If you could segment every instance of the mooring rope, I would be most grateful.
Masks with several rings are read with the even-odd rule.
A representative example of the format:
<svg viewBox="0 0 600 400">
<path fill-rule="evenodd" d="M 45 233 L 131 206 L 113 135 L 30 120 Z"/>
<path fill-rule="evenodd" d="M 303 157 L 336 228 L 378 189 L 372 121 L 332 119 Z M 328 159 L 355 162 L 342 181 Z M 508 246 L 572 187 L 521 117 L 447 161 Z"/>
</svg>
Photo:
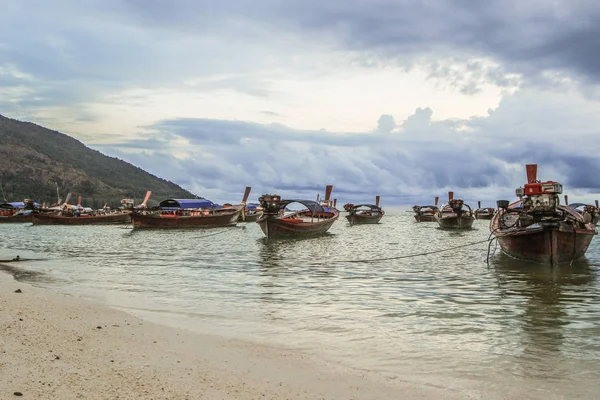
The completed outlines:
<svg viewBox="0 0 600 400">
<path fill-rule="evenodd" d="M 432 251 L 420 253 L 391 257 L 380 258 L 372 259 L 350 260 L 338 261 L 336 262 L 359 263 L 366 263 L 384 261 L 394 260 L 422 256 L 444 252 L 457 249 L 471 246 L 492 241 L 488 238 L 489 239 L 469 243 L 458 246 L 455 246 L 443 249 Z"/>
</svg>

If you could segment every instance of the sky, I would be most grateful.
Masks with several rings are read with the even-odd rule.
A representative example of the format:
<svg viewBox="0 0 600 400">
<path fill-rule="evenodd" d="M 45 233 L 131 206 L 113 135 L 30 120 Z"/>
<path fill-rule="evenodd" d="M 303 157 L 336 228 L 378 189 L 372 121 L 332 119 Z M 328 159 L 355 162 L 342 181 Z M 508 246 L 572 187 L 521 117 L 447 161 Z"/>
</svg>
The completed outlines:
<svg viewBox="0 0 600 400">
<path fill-rule="evenodd" d="M 342 0 L 319 1 L 231 0 L 224 2 L 193 0 L 0 1 L 0 115 L 30 121 L 63 132 L 108 155 L 115 156 L 216 202 L 240 200 L 245 186 L 252 186 L 251 200 L 264 193 L 277 193 L 286 198 L 314 199 L 328 183 L 334 185 L 333 196 L 343 202 L 371 202 L 380 194 L 383 206 L 431 203 L 436 195 L 446 200 L 448 191 L 468 202 L 494 206 L 497 199 L 514 199 L 514 189 L 526 183 L 525 164 L 537 163 L 539 179 L 561 182 L 571 202 L 590 202 L 600 197 L 600 23 L 600 4 L 595 0 L 502 0 L 485 2 L 474 0 Z"/>
</svg>

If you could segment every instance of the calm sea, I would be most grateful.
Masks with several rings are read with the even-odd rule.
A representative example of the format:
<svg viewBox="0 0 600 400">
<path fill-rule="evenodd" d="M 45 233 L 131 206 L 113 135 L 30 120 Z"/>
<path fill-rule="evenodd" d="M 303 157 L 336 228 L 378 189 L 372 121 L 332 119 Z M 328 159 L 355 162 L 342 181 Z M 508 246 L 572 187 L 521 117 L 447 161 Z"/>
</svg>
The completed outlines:
<svg viewBox="0 0 600 400">
<path fill-rule="evenodd" d="M 497 251 L 488 261 L 488 243 L 471 244 L 489 238 L 488 221 L 475 221 L 473 230 L 452 232 L 438 229 L 436 223 L 418 223 L 403 209 L 389 209 L 379 225 L 349 226 L 342 215 L 325 237 L 267 242 L 257 223 L 249 223 L 230 228 L 176 231 L 135 231 L 126 226 L 63 227 L 22 224 L 0 224 L 0 260 L 18 256 L 43 260 L 11 264 L 40 274 L 21 277 L 34 285 L 91 298 L 158 322 L 244 340 L 289 347 L 344 365 L 393 379 L 421 382 L 463 390 L 496 390 L 520 398 L 597 398 L 600 385 L 600 239 L 595 238 L 584 260 L 573 265 L 553 269 L 512 260 Z M 412 257 L 404 257 L 429 252 L 437 253 Z"/>
</svg>

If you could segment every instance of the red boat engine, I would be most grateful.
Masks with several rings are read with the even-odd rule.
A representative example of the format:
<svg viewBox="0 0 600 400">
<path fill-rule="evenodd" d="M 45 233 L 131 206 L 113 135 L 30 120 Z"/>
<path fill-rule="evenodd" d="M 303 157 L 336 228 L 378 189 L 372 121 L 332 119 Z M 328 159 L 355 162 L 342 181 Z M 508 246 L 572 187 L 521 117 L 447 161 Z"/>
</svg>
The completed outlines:
<svg viewBox="0 0 600 400">
<path fill-rule="evenodd" d="M 523 211 L 546 216 L 551 216 L 556 213 L 559 202 L 559 196 L 562 192 L 562 186 L 560 183 L 551 181 L 543 182 L 534 181 L 525 185 L 524 188 L 520 188 L 516 189 L 516 195 L 522 199 L 523 203 Z"/>
</svg>

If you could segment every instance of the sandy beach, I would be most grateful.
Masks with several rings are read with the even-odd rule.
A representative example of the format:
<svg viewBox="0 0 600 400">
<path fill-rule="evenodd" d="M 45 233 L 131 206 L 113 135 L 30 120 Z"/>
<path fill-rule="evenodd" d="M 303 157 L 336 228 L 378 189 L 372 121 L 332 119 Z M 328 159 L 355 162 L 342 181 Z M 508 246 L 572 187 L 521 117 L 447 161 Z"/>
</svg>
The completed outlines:
<svg viewBox="0 0 600 400">
<path fill-rule="evenodd" d="M 160 325 L 142 320 L 124 312 L 94 302 L 32 286 L 14 279 L 11 274 L 0 271 L 0 399 L 18 398 L 39 399 L 400 399 L 449 399 L 480 398 L 465 392 L 407 381 L 389 381 L 377 376 L 345 369 L 335 364 L 309 358 L 302 354 L 285 349 L 241 342 Z"/>
</svg>

